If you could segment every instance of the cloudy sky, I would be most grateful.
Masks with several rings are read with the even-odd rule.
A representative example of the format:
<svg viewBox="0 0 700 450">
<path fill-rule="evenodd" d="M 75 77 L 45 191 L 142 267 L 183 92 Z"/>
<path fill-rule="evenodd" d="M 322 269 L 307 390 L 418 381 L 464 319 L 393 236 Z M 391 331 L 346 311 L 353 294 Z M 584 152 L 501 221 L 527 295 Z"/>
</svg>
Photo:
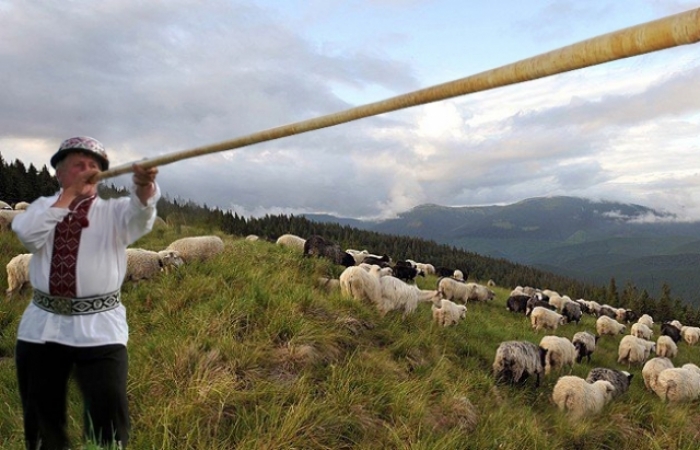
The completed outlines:
<svg viewBox="0 0 700 450">
<path fill-rule="evenodd" d="M 64 138 L 91 135 L 106 144 L 113 166 L 242 137 L 252 133 L 340 111 L 475 74 L 609 32 L 700 7 L 700 1 L 666 0 L 548 0 L 475 2 L 459 0 L 179 0 L 157 1 L 123 0 L 79 1 L 0 0 L 0 111 L 0 153 L 7 163 L 17 159 L 42 168 Z M 235 211 L 240 215 L 323 213 L 356 218 L 388 218 L 423 203 L 457 206 L 507 204 L 535 196 L 566 195 L 635 203 L 675 213 L 682 219 L 700 219 L 700 44 L 692 44 L 515 85 L 405 109 L 307 133 L 161 166 L 159 181 L 166 195 Z M 117 184 L 128 183 L 128 174 L 106 181 Z"/>
</svg>

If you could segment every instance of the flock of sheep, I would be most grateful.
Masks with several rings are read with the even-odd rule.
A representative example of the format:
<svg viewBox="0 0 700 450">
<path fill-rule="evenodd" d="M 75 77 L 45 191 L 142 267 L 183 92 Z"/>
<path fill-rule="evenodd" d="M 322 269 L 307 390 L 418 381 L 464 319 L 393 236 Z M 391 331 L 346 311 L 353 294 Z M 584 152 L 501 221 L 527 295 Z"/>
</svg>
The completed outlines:
<svg viewBox="0 0 700 450">
<path fill-rule="evenodd" d="M 224 243 L 220 237 L 213 235 L 180 238 L 174 241 L 161 251 L 155 251 L 138 248 L 130 248 L 126 250 L 127 263 L 125 281 L 131 281 L 135 282 L 152 278 L 162 272 L 167 272 L 184 264 L 199 261 L 204 261 L 224 251 Z M 17 255 L 10 260 L 6 266 L 8 287 L 6 291 L 7 297 L 11 297 L 14 293 L 21 291 L 23 287 L 29 284 L 29 263 L 33 254 L 27 253 Z"/>
<path fill-rule="evenodd" d="M 678 344 L 681 340 L 688 345 L 695 345 L 700 339 L 700 327 L 682 326 L 678 321 L 660 324 L 660 338 L 653 340 L 654 320 L 647 314 L 639 315 L 630 309 L 618 308 L 583 299 L 575 300 L 554 291 L 519 286 L 512 291 L 506 302 L 507 310 L 526 316 L 535 332 L 553 332 L 566 323 L 579 323 L 584 313 L 596 317 L 595 332 L 584 330 L 575 333 L 572 339 L 551 334 L 545 335 L 538 344 L 527 341 L 505 341 L 498 346 L 492 367 L 493 375 L 498 382 L 521 384 L 531 376 L 536 377 L 535 386 L 539 386 L 541 378 L 573 367 L 585 359 L 590 362 L 599 339 L 626 333 L 629 324 L 630 333 L 620 340 L 618 348 L 618 363 L 630 369 L 632 365 L 641 366 L 645 387 L 664 401 L 672 402 L 691 401 L 700 397 L 700 368 L 693 363 L 674 368 L 672 361 L 678 354 Z M 490 301 L 495 297 L 491 281 L 485 285 L 465 281 L 460 270 L 439 278 L 435 290 L 422 290 L 408 280 L 401 280 L 394 274 L 405 264 L 393 263 L 389 258 L 351 249 L 341 251 L 337 245 L 315 237 L 305 239 L 289 234 L 278 238 L 277 244 L 293 248 L 308 256 L 324 256 L 346 267 L 337 280 L 322 278 L 318 281 L 326 288 L 339 287 L 344 294 L 375 305 L 382 316 L 393 310 L 401 311 L 404 317 L 414 311 L 421 302 L 430 303 L 434 321 L 443 326 L 453 326 L 465 318 L 468 302 Z M 629 390 L 632 374 L 615 368 L 597 367 L 591 370 L 585 379 L 572 375 L 559 376 L 551 395 L 552 402 L 574 420 L 599 413 L 609 402 Z M 419 274 L 439 274 L 432 266 L 407 260 L 408 265 Z M 333 249 L 309 249 L 318 246 L 319 240 Z"/>
<path fill-rule="evenodd" d="M 641 366 L 645 387 L 664 401 L 673 402 L 690 401 L 700 398 L 700 367 L 691 363 L 675 368 L 671 360 L 678 355 L 678 343 L 682 340 L 688 345 L 695 345 L 700 339 L 700 327 L 684 326 L 677 321 L 660 324 L 660 337 L 654 342 L 654 322 L 651 316 L 644 314 L 640 317 L 633 311 L 582 299 L 577 300 L 550 290 L 515 287 L 507 301 L 507 309 L 516 313 L 524 313 L 535 332 L 553 330 L 567 323 L 580 321 L 582 313 L 597 316 L 595 334 L 588 331 L 576 332 L 572 339 L 550 335 L 544 336 L 538 345 L 527 341 L 508 341 L 500 344 L 493 365 L 493 374 L 499 382 L 522 383 L 530 376 L 536 377 L 535 385 L 539 386 L 540 378 L 580 362 L 586 357 L 589 361 L 599 339 L 626 333 L 630 323 L 630 333 L 619 340 L 617 364 Z M 607 403 L 627 391 L 632 375 L 628 372 L 612 368 L 599 367 L 591 370 L 586 379 L 571 375 L 561 376 L 555 384 L 552 394 L 552 401 L 574 420 L 600 412 Z M 653 352 L 656 356 L 650 359 Z"/>
</svg>

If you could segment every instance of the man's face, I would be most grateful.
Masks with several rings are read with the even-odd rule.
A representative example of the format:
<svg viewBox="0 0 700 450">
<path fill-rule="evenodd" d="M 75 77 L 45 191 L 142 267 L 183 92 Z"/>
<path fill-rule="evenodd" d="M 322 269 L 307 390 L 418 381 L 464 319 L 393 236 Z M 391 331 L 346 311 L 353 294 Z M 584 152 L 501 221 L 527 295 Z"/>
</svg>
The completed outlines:
<svg viewBox="0 0 700 450">
<path fill-rule="evenodd" d="M 98 160 L 92 156 L 88 154 L 80 152 L 71 152 L 58 165 L 56 172 L 56 176 L 62 188 L 66 188 L 71 186 L 79 180 L 84 181 L 84 172 L 96 170 L 100 171 L 100 164 Z"/>
</svg>

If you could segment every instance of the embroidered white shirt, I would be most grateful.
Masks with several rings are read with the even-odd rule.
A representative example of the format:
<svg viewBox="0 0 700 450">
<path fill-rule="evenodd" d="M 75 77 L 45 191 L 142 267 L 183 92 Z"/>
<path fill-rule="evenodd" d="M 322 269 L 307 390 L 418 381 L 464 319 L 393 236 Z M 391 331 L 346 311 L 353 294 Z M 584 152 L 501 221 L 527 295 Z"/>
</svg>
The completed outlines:
<svg viewBox="0 0 700 450">
<path fill-rule="evenodd" d="M 87 217 L 90 225 L 82 230 L 78 254 L 76 272 L 76 297 L 89 297 L 103 295 L 120 289 L 126 273 L 126 247 L 150 231 L 156 219 L 156 204 L 162 194 L 156 183 L 156 192 L 144 206 L 135 194 L 135 186 L 131 187 L 131 196 L 105 200 L 98 197 L 91 206 Z M 128 340 L 128 327 L 126 319 L 126 310 L 123 304 L 109 311 L 83 315 L 59 315 L 40 309 L 30 301 L 20 321 L 17 339 L 35 343 L 53 342 L 79 347 L 118 344 L 126 345 Z M 30 263 L 30 282 L 33 288 L 48 294 L 55 227 L 70 211 L 66 208 L 51 207 L 58 199 L 58 193 L 50 197 L 42 197 L 33 202 L 24 213 L 17 215 L 12 222 L 12 228 L 26 248 L 33 254 Z"/>
</svg>

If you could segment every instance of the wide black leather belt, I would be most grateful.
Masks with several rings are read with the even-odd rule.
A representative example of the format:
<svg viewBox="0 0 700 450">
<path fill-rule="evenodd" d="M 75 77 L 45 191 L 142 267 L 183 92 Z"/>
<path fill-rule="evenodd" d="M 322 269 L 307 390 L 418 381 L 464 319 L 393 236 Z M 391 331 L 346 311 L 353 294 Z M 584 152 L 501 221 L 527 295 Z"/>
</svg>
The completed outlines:
<svg viewBox="0 0 700 450">
<path fill-rule="evenodd" d="M 120 290 L 108 294 L 92 297 L 76 298 L 53 296 L 34 289 L 32 302 L 39 308 L 52 313 L 63 315 L 81 315 L 92 314 L 111 310 L 117 308 L 120 303 Z"/>
</svg>

